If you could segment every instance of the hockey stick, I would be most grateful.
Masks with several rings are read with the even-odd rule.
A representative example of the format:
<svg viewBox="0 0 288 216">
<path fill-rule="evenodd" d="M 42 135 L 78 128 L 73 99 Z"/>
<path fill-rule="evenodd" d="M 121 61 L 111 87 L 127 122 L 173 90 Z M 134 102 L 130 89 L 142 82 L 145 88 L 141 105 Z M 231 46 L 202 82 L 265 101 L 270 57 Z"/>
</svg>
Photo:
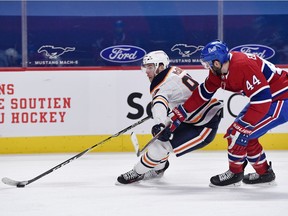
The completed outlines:
<svg viewBox="0 0 288 216">
<path fill-rule="evenodd" d="M 115 137 L 117 137 L 120 135 L 121 135 L 131 129 L 141 124 L 147 120 L 151 118 L 151 116 L 148 116 L 131 125 L 117 133 L 109 137 L 98 143 L 83 151 L 67 160 L 59 164 L 43 173 L 29 180 L 25 181 L 17 181 L 6 177 L 2 178 L 2 182 L 5 184 L 12 186 L 20 187 L 24 187 L 29 184 L 30 184 L 35 181 L 60 168 L 66 165 L 76 159 L 81 157 L 82 156 L 86 153 L 90 151 L 97 146 L 98 146 L 106 142 Z"/>
<path fill-rule="evenodd" d="M 139 143 L 136 135 L 133 131 L 130 136 L 131 141 L 134 147 L 137 157 L 140 155 L 139 150 Z"/>
<path fill-rule="evenodd" d="M 171 125 L 168 125 L 163 129 L 150 140 L 142 149 L 140 149 L 138 140 L 135 133 L 133 131 L 131 134 L 130 138 L 136 152 L 137 157 L 138 157 L 146 150 L 148 146 L 154 142 L 155 142 L 155 140 L 159 138 L 159 137 L 165 129 L 169 127 Z"/>
</svg>

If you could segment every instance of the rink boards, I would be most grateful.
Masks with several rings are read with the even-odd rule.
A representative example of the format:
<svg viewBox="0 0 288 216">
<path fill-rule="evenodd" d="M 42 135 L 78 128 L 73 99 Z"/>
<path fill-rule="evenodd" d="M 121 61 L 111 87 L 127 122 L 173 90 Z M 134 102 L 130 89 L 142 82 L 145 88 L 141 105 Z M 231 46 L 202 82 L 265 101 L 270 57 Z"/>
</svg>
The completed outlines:
<svg viewBox="0 0 288 216">
<path fill-rule="evenodd" d="M 0 149 L 2 154 L 27 153 L 52 153 L 75 152 L 79 152 L 83 151 L 100 142 L 111 135 L 96 135 L 94 136 L 59 136 L 55 137 L 51 136 L 39 137 L 34 137 L 0 138 L 1 145 Z M 116 138 L 111 139 L 111 140 L 100 145 L 92 149 L 91 152 L 133 152 L 134 149 L 130 140 L 130 135 L 126 134 Z M 261 138 L 261 142 L 266 150 L 287 150 L 288 148 L 287 141 L 288 137 L 288 133 L 269 133 Z M 225 139 L 223 139 L 223 134 L 217 134 L 213 142 L 201 150 L 223 150 L 227 149 L 227 144 Z M 139 143 L 142 148 L 152 137 L 151 135 L 146 134 L 138 136 Z"/>
<path fill-rule="evenodd" d="M 0 76 L 0 153 L 77 152 L 84 150 L 144 118 L 150 113 L 150 107 L 149 82 L 146 76 L 139 69 L 127 70 L 108 70 L 78 69 L 68 70 L 59 68 L 46 70 L 1 71 Z M 234 117 L 248 102 L 247 98 L 230 93 L 220 89 L 214 96 L 219 99 L 224 101 L 224 114 L 215 140 L 204 149 L 211 150 L 219 150 L 226 149 L 226 140 L 222 138 L 226 130 L 233 121 Z M 140 145 L 147 143 L 151 139 L 150 130 L 154 120 L 149 120 L 122 135 L 114 138 L 96 147 L 92 151 L 107 152 L 120 152 L 133 151 L 129 133 L 133 131 L 138 134 Z M 287 141 L 288 137 L 288 125 L 285 124 L 268 132 L 261 140 L 266 149 L 288 149 Z M 200 69 L 187 70 L 193 78 L 200 82 L 204 81 L 208 71 Z"/>
</svg>

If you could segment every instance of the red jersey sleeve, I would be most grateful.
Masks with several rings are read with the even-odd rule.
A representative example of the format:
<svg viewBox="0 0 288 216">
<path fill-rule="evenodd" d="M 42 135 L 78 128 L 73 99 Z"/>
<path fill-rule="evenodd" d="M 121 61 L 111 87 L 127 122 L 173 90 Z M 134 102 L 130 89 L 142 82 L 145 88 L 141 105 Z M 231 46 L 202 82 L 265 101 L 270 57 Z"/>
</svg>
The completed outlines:
<svg viewBox="0 0 288 216">
<path fill-rule="evenodd" d="M 211 99 L 214 94 L 220 86 L 221 81 L 220 80 L 219 78 L 210 71 L 209 70 L 209 75 L 203 83 L 199 85 L 198 86 L 193 92 L 192 94 L 183 105 L 184 109 L 188 112 L 193 112 L 206 102 Z"/>
</svg>

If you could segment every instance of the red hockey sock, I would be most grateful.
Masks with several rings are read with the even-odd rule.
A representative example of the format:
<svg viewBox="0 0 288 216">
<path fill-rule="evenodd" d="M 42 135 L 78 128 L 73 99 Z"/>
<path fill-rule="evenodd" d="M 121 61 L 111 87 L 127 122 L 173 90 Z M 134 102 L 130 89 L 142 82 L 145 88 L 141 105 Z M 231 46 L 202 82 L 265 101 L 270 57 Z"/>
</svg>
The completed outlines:
<svg viewBox="0 0 288 216">
<path fill-rule="evenodd" d="M 247 148 L 247 158 L 257 173 L 261 175 L 267 172 L 268 167 L 269 167 L 267 162 L 265 153 L 262 146 L 261 145 L 258 140 L 259 139 L 252 139 L 251 141 L 250 139 Z"/>
<path fill-rule="evenodd" d="M 234 173 L 237 174 L 235 173 L 239 173 L 243 172 L 244 168 L 243 170 L 243 164 L 237 164 L 233 162 L 229 162 L 229 170 Z"/>
</svg>

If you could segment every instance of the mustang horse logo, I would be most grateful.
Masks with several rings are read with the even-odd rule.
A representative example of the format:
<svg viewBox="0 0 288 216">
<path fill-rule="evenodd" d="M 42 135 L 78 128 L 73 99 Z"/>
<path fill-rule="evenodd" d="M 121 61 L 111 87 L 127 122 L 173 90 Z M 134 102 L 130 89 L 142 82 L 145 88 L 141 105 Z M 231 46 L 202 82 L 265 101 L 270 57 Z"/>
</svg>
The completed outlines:
<svg viewBox="0 0 288 216">
<path fill-rule="evenodd" d="M 42 53 L 42 51 L 45 55 L 46 56 L 50 59 L 55 59 L 67 52 L 70 52 L 75 50 L 75 47 L 65 47 L 67 48 L 59 47 L 55 47 L 52 45 L 44 45 L 39 48 L 37 52 L 40 53 Z"/>
<path fill-rule="evenodd" d="M 171 49 L 171 51 L 175 51 L 178 50 L 179 55 L 181 55 L 183 57 L 188 57 L 192 55 L 198 51 L 202 50 L 205 47 L 203 46 L 198 46 L 183 44 L 175 44 Z"/>
</svg>

